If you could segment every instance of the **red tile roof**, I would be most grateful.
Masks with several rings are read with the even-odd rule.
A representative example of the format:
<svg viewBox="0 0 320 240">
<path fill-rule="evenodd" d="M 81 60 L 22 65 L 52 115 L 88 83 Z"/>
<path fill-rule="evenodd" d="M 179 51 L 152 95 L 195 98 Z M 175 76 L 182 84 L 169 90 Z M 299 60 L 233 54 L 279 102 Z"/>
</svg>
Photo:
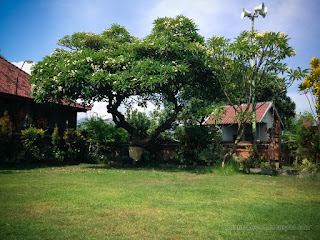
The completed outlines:
<svg viewBox="0 0 320 240">
<path fill-rule="evenodd" d="M 235 124 L 239 121 L 235 121 L 234 118 L 236 115 L 236 113 L 233 107 L 231 106 L 225 106 L 224 108 L 225 114 L 223 114 L 222 119 L 216 124 L 222 124 L 220 125 L 229 124 Z M 256 104 L 256 118 L 257 122 L 261 122 L 266 113 L 270 108 L 272 106 L 272 102 L 264 102 L 262 103 L 260 102 Z M 213 120 L 212 122 L 213 116 L 212 116 L 210 117 L 209 117 L 205 124 L 207 125 L 214 124 Z M 243 105 L 239 106 L 242 112 L 247 108 L 247 104 L 241 104 Z M 252 105 L 250 105 L 248 111 L 251 112 L 252 112 Z"/>
<path fill-rule="evenodd" d="M 14 65 L 1 56 L 0 57 L 0 92 L 3 93 L 10 94 L 33 99 L 30 89 L 31 89 L 31 85 L 29 81 L 29 79 L 30 75 L 24 71 Z M 67 103 L 63 103 L 63 106 L 64 105 L 76 108 L 79 111 L 84 111 L 91 110 L 91 107 L 85 107 L 77 103 L 73 103 L 69 104 Z M 16 87 L 17 85 L 17 77 L 19 73 L 18 82 L 18 88 Z M 16 94 L 16 90 L 17 88 L 17 92 Z"/>
<path fill-rule="evenodd" d="M 17 95 L 23 97 L 32 98 L 30 91 L 30 84 L 28 80 L 29 78 L 29 74 L 25 72 L 11 63 L 5 59 L 1 56 L 0 57 L 0 92 L 16 95 L 16 91 L 17 77 L 19 73 L 18 84 Z"/>
</svg>

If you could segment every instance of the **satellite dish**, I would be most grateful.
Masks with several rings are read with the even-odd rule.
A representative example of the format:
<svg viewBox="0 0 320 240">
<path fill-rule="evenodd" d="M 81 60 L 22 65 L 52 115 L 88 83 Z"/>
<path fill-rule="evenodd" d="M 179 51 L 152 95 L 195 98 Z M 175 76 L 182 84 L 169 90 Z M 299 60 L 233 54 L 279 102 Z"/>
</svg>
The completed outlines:
<svg viewBox="0 0 320 240">
<path fill-rule="evenodd" d="M 243 17 L 247 17 L 251 16 L 251 12 L 247 10 L 244 8 L 243 9 L 241 13 L 241 19 L 245 18 Z"/>
<path fill-rule="evenodd" d="M 264 6 L 264 3 L 261 4 L 254 9 L 255 13 L 260 14 L 264 19 L 267 13 L 267 7 Z"/>
</svg>

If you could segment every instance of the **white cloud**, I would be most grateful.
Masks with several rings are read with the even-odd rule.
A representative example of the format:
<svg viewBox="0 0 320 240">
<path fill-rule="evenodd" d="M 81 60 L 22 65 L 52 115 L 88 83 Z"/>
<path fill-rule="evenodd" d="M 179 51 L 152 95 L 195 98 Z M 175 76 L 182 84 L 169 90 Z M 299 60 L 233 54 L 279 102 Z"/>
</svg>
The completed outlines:
<svg viewBox="0 0 320 240">
<path fill-rule="evenodd" d="M 153 8 L 148 11 L 145 21 L 146 23 L 151 24 L 153 20 L 159 17 L 173 17 L 181 14 L 189 18 L 193 19 L 198 26 L 200 34 L 201 34 L 208 38 L 214 34 L 219 36 L 224 35 L 223 33 L 228 32 L 233 33 L 236 29 L 240 29 L 241 23 L 240 19 L 241 7 L 241 3 L 237 2 L 233 2 L 231 5 L 229 1 L 207 0 L 200 0 L 196 1 L 192 0 L 163 0 L 158 2 Z"/>
<path fill-rule="evenodd" d="M 242 30 L 251 30 L 251 21 L 247 18 L 241 20 L 240 16 L 242 9 L 245 8 L 249 11 L 252 12 L 256 6 L 260 5 L 262 1 L 258 0 L 235 1 L 227 0 L 223 1 L 219 0 L 159 0 L 153 7 L 146 12 L 141 25 L 147 29 L 151 29 L 152 21 L 158 17 L 172 17 L 181 14 L 194 20 L 199 27 L 199 32 L 207 38 L 209 38 L 213 35 L 222 36 L 229 38 L 235 38 Z M 255 29 L 261 32 L 264 30 L 279 32 L 284 32 L 293 38 L 303 38 L 305 30 L 304 23 L 312 24 L 312 15 L 309 14 L 316 5 L 315 1 L 295 0 L 285 0 L 281 1 L 264 1 L 268 11 L 267 16 L 264 20 L 261 16 L 255 20 Z"/>
<path fill-rule="evenodd" d="M 157 108 L 156 107 L 156 106 L 150 102 L 147 102 L 147 106 L 145 108 L 143 107 L 139 107 L 138 104 L 133 104 L 132 109 L 136 109 L 140 112 L 146 112 L 144 113 L 148 114 Z"/>
<path fill-rule="evenodd" d="M 24 65 L 23 64 L 25 62 L 22 61 L 18 62 L 10 62 L 19 68 L 21 68 L 22 66 L 23 65 L 23 68 L 21 69 L 29 74 L 31 74 L 31 67 L 34 66 L 34 63 L 27 63 L 26 61 Z"/>
<path fill-rule="evenodd" d="M 91 111 L 87 111 L 86 113 L 78 113 L 78 119 L 83 118 L 90 118 L 94 116 L 97 116 L 103 118 L 103 119 L 110 118 L 112 117 L 110 113 L 107 112 L 107 107 L 106 109 L 107 104 L 104 102 L 94 102 L 93 107 Z"/>
</svg>

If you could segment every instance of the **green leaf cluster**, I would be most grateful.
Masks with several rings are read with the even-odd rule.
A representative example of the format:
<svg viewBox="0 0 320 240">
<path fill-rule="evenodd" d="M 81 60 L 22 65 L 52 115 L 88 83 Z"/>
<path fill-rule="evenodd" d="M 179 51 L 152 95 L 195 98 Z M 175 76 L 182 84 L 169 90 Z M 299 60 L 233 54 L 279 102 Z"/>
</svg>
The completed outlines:
<svg viewBox="0 0 320 240">
<path fill-rule="evenodd" d="M 132 36 L 125 28 L 118 25 L 114 25 L 100 34 L 80 32 L 65 36 L 57 42 L 64 48 L 57 49 L 51 55 L 47 56 L 34 67 L 31 78 L 33 85 L 33 94 L 38 102 L 51 101 L 61 101 L 65 99 L 72 101 L 79 99 L 87 103 L 94 101 L 118 101 L 114 95 L 123 100 L 131 96 L 139 95 L 145 100 L 152 100 L 157 103 L 169 100 L 178 94 L 182 95 L 184 88 L 188 89 L 188 86 L 200 81 L 205 81 L 202 76 L 212 77 L 210 70 L 205 67 L 205 59 L 204 40 L 198 33 L 193 21 L 182 16 L 174 18 L 160 18 L 155 21 L 152 33 L 144 39 L 140 40 Z"/>
<path fill-rule="evenodd" d="M 207 43 L 207 53 L 211 60 L 216 72 L 222 77 L 219 80 L 221 86 L 225 97 L 224 101 L 228 104 L 234 106 L 239 106 L 244 103 L 251 105 L 254 96 L 260 101 L 274 100 L 273 98 L 286 90 L 299 75 L 304 73 L 301 69 L 295 70 L 290 69 L 285 61 L 288 57 L 292 57 L 297 54 L 289 44 L 290 38 L 283 33 L 267 32 L 260 34 L 256 32 L 243 31 L 234 41 L 220 37 L 213 36 Z M 238 116 L 242 118 L 241 121 L 250 121 L 250 114 L 244 114 L 248 109 L 237 108 Z M 271 96 L 265 97 L 265 91 L 272 88 Z"/>
<path fill-rule="evenodd" d="M 178 16 L 174 18 L 159 18 L 155 20 L 152 32 L 142 40 L 131 35 L 123 26 L 113 25 L 100 34 L 80 32 L 62 38 L 57 42 L 62 47 L 55 50 L 51 55 L 46 57 L 35 66 L 30 79 L 32 83 L 32 92 L 37 102 L 45 102 L 49 101 L 69 103 L 80 99 L 84 104 L 89 104 L 95 101 L 103 101 L 107 103 L 107 108 L 117 126 L 126 129 L 131 136 L 137 135 L 146 136 L 141 130 L 127 122 L 124 115 L 118 109 L 123 103 L 126 108 L 130 109 L 133 103 L 144 106 L 149 101 L 159 107 L 164 105 L 170 106 L 151 138 L 155 138 L 162 132 L 171 127 L 178 115 L 193 97 L 209 101 L 215 101 L 220 95 L 220 87 L 207 55 L 204 39 L 199 33 L 195 23 L 191 20 L 183 16 Z"/>
<path fill-rule="evenodd" d="M 93 117 L 89 119 L 87 119 L 80 125 L 80 129 L 84 134 L 86 137 L 87 141 L 94 145 L 98 145 L 98 147 L 108 146 L 109 145 L 114 144 L 127 143 L 128 141 L 128 134 L 125 130 L 121 128 L 116 128 L 115 124 L 105 122 L 102 118 L 97 117 Z"/>
<path fill-rule="evenodd" d="M 306 112 L 298 119 L 291 119 L 287 129 L 282 137 L 282 151 L 288 154 L 293 154 L 298 157 L 299 161 L 301 161 L 305 158 L 309 159 L 310 161 L 314 161 L 319 159 L 319 155 L 320 151 L 319 146 L 319 135 L 318 131 L 314 131 L 311 127 L 306 129 L 303 125 L 303 118 L 314 123 L 314 119 L 311 113 Z"/>
</svg>

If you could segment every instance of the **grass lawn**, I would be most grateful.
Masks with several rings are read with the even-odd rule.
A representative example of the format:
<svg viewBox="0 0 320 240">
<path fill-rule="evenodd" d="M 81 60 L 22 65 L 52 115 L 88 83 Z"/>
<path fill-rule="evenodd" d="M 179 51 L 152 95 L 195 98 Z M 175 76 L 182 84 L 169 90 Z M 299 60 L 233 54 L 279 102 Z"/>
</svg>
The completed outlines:
<svg viewBox="0 0 320 240">
<path fill-rule="evenodd" d="M 225 174 L 221 172 L 207 173 L 197 173 L 185 171 L 171 171 L 128 169 L 108 169 L 100 165 L 81 164 L 76 166 L 41 168 L 26 170 L 0 170 L 0 239 L 274 239 L 319 239 L 320 233 L 320 181 L 293 177 L 275 177 L 256 175 L 247 175 L 239 173 Z"/>
</svg>

